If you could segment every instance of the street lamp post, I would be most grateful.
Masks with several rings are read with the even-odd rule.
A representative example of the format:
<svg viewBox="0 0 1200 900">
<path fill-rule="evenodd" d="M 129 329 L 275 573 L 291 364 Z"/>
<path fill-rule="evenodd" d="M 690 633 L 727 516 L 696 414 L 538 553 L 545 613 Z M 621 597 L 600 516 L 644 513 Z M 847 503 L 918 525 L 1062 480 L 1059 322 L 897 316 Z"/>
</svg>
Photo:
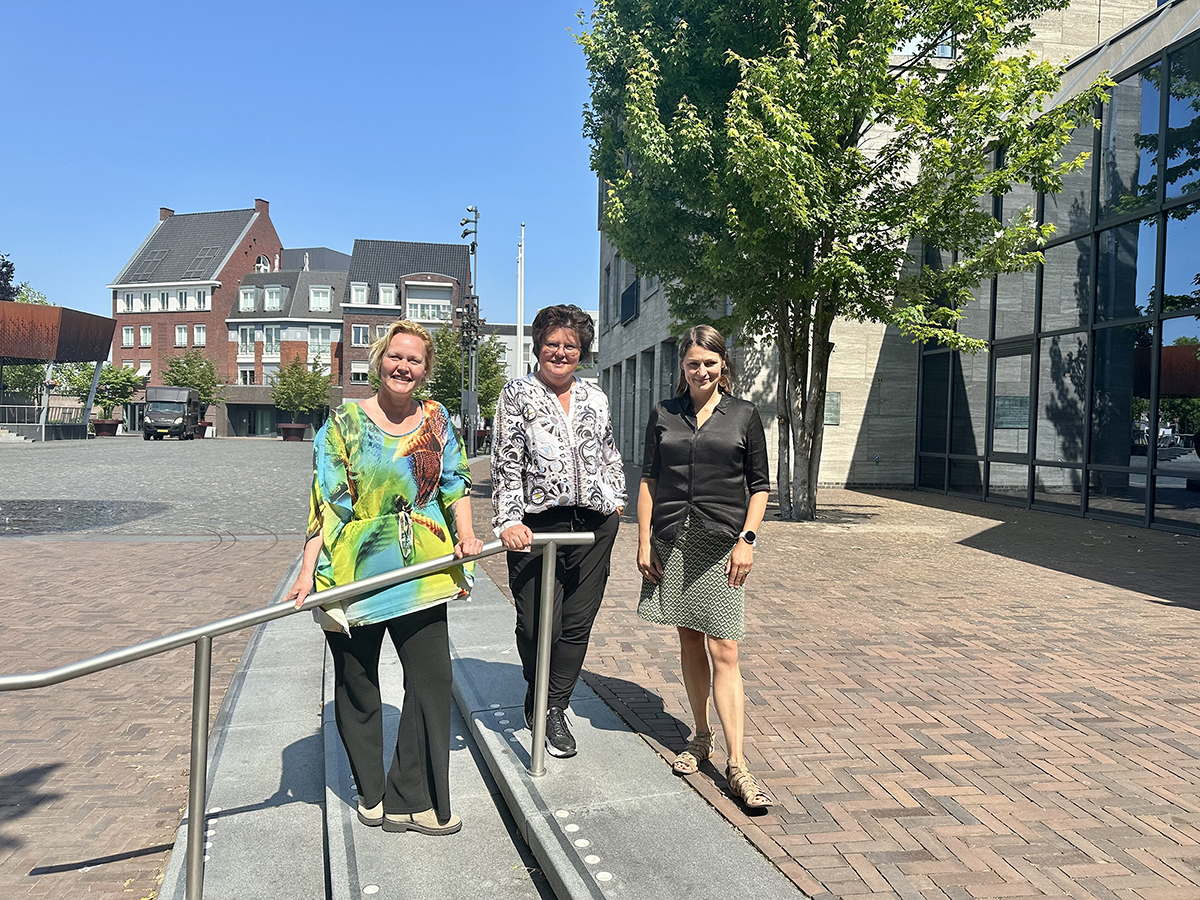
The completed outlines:
<svg viewBox="0 0 1200 900">
<path fill-rule="evenodd" d="M 461 386 L 462 394 L 462 424 L 469 455 L 476 453 L 476 435 L 480 425 L 478 398 L 478 378 L 479 316 L 477 241 L 478 235 L 479 211 L 475 205 L 467 206 L 467 212 L 472 215 L 462 218 L 460 225 L 465 226 L 461 234 L 464 239 L 471 235 L 469 251 L 472 268 L 470 289 L 464 297 L 460 312 L 461 342 L 463 357 Z"/>
</svg>

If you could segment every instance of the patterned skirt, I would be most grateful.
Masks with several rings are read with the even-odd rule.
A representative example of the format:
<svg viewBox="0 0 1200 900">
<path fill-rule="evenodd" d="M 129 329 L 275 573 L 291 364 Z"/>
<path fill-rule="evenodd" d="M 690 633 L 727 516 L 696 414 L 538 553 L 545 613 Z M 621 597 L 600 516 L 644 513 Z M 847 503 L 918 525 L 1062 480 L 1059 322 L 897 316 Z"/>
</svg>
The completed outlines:
<svg viewBox="0 0 1200 900">
<path fill-rule="evenodd" d="M 639 616 L 653 623 L 688 628 L 721 639 L 740 641 L 744 639 L 744 587 L 730 587 L 725 567 L 736 540 L 708 532 L 689 517 L 672 545 L 653 539 L 653 544 L 664 569 L 660 583 L 655 585 L 643 579 L 638 611 Z"/>
</svg>

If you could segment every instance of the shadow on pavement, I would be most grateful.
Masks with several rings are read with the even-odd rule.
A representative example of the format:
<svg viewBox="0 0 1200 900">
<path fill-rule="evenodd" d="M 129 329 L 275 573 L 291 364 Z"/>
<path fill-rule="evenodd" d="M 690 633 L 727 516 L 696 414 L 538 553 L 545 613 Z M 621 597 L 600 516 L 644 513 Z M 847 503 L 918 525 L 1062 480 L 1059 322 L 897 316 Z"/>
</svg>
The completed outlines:
<svg viewBox="0 0 1200 900">
<path fill-rule="evenodd" d="M 140 857 L 153 855 L 169 851 L 173 848 L 173 844 L 163 844 L 125 852 L 68 863 L 39 866 L 29 871 L 29 876 L 37 876 L 62 873 L 81 870 Z"/>
<path fill-rule="evenodd" d="M 995 525 L 958 540 L 959 545 L 1151 596 L 1166 604 L 1200 610 L 1200 541 L 1194 537 L 1106 521 L 1075 517 L 917 491 L 863 491 L 856 492 L 932 509 L 942 510 L 996 521 Z"/>
<path fill-rule="evenodd" d="M 72 532 L 121 525 L 149 517 L 169 509 L 169 504 L 149 501 L 67 500 L 2 500 L 0 504 L 0 536 L 37 535 Z"/>
<path fill-rule="evenodd" d="M 0 776 L 0 850 L 10 850 L 19 847 L 24 843 L 21 839 L 4 833 L 2 829 L 5 825 L 31 813 L 40 806 L 57 801 L 62 795 L 57 792 L 41 790 L 43 784 L 61 767 L 63 762 L 33 766 Z"/>
<path fill-rule="evenodd" d="M 621 679 L 586 670 L 582 674 L 582 678 L 608 706 L 616 712 L 631 728 L 644 736 L 652 736 L 655 742 L 676 753 L 685 748 L 692 727 L 666 711 L 661 697 L 643 686 Z M 595 727 L 603 727 L 598 722 Z"/>
</svg>

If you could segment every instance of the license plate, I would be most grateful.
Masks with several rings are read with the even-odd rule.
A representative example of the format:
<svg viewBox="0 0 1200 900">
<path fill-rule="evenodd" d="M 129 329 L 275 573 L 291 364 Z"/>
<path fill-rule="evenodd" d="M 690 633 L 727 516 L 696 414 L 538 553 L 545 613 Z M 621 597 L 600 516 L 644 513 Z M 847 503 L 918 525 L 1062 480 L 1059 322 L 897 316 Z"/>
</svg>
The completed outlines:
<svg viewBox="0 0 1200 900">
<path fill-rule="evenodd" d="M 158 433 L 167 434 L 169 431 L 169 429 L 163 428 L 158 429 Z"/>
</svg>

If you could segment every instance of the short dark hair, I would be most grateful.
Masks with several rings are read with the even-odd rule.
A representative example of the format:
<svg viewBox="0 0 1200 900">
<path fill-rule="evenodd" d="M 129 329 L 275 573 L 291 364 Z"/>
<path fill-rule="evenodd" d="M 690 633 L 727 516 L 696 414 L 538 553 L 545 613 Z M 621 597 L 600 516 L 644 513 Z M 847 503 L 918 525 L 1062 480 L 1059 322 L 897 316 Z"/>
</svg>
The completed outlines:
<svg viewBox="0 0 1200 900">
<path fill-rule="evenodd" d="M 540 310 L 534 318 L 531 331 L 532 350 L 535 356 L 539 353 L 543 345 L 546 335 L 558 328 L 574 330 L 579 341 L 581 359 L 590 351 L 594 335 L 594 328 L 591 317 L 578 306 L 570 304 L 545 307 Z"/>
</svg>

